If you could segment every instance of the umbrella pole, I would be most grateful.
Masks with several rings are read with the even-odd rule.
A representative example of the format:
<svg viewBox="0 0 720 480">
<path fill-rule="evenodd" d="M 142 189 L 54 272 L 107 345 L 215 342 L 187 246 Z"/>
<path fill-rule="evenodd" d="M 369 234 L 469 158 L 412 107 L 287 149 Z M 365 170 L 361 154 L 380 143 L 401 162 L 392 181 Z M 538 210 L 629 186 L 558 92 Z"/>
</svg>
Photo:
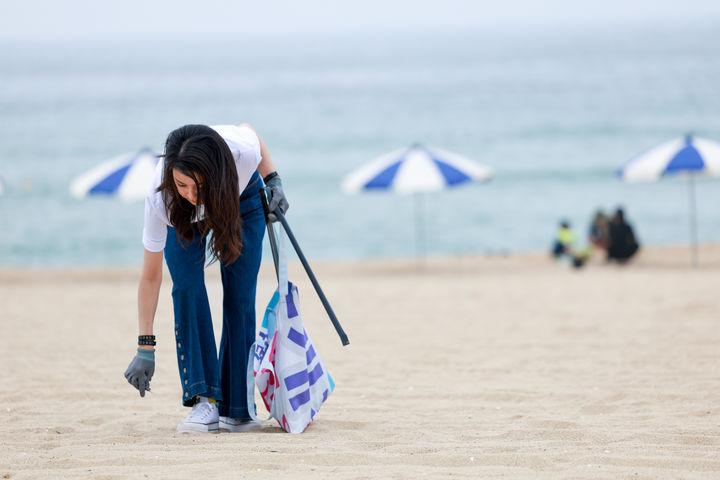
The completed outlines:
<svg viewBox="0 0 720 480">
<path fill-rule="evenodd" d="M 412 196 L 414 197 L 415 211 L 415 251 L 416 257 L 423 261 L 425 257 L 425 236 L 423 194 L 421 193 L 416 193 Z"/>
<path fill-rule="evenodd" d="M 689 206 L 690 232 L 691 241 L 692 263 L 693 267 L 698 268 L 698 242 L 696 202 L 695 181 L 695 175 L 691 174 L 688 177 Z"/>
</svg>

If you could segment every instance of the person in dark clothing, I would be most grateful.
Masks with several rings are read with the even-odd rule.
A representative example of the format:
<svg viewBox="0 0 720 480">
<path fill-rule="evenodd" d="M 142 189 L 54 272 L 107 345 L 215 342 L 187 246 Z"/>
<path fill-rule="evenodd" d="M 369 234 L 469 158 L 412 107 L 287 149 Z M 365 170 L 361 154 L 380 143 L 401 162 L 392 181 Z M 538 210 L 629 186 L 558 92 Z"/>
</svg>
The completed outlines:
<svg viewBox="0 0 720 480">
<path fill-rule="evenodd" d="M 625 263 L 635 255 L 639 249 L 639 244 L 631 226 L 625 220 L 624 210 L 618 207 L 609 225 L 608 238 L 607 261 L 616 261 L 620 263 Z"/>
</svg>

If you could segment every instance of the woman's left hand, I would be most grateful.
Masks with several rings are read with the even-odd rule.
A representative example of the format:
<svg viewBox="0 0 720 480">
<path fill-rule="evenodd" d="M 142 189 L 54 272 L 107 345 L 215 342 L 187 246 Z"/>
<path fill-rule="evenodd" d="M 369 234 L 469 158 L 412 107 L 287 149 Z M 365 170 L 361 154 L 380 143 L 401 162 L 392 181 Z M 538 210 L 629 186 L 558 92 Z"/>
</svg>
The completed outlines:
<svg viewBox="0 0 720 480">
<path fill-rule="evenodd" d="M 269 206 L 269 210 L 268 219 L 273 223 L 277 221 L 277 218 L 274 212 L 279 211 L 283 216 L 289 208 L 289 204 L 284 193 L 280 176 L 276 175 L 266 182 Z"/>
</svg>

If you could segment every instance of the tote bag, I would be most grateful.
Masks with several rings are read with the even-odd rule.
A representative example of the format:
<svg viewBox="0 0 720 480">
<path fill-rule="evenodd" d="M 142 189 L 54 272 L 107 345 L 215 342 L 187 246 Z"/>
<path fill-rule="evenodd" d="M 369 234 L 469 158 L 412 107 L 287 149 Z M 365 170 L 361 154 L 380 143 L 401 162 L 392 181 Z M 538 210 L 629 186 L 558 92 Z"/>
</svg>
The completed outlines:
<svg viewBox="0 0 720 480">
<path fill-rule="evenodd" d="M 283 430 L 290 433 L 302 433 L 313 420 L 335 386 L 332 378 L 309 337 L 302 320 L 299 309 L 299 296 L 297 287 L 287 280 L 287 254 L 282 226 L 278 238 L 278 286 L 267 307 L 256 341 L 250 351 L 248 366 L 248 409 L 252 418 L 258 419 L 254 401 L 254 389 L 256 385 L 271 419 L 275 418 Z"/>
</svg>

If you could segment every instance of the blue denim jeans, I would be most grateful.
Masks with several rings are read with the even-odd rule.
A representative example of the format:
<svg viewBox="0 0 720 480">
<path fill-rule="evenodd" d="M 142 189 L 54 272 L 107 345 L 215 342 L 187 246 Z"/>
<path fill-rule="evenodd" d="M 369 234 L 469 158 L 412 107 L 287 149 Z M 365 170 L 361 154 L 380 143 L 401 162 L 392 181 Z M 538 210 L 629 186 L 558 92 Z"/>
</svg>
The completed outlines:
<svg viewBox="0 0 720 480">
<path fill-rule="evenodd" d="M 168 227 L 168 234 L 164 254 L 173 282 L 172 294 L 175 320 L 176 349 L 183 396 L 183 405 L 191 406 L 197 395 L 215 398 L 219 403 L 220 415 L 248 419 L 246 373 L 249 350 L 255 339 L 256 318 L 255 307 L 257 277 L 261 261 L 262 243 L 265 231 L 265 220 L 261 202 L 258 193 L 262 185 L 261 177 L 255 173 L 240 198 L 240 211 L 242 218 L 243 249 L 239 258 L 232 264 L 220 266 L 223 289 L 223 328 L 218 356 L 204 277 L 206 239 L 197 234 L 191 243 L 179 239 L 174 228 Z"/>
</svg>

